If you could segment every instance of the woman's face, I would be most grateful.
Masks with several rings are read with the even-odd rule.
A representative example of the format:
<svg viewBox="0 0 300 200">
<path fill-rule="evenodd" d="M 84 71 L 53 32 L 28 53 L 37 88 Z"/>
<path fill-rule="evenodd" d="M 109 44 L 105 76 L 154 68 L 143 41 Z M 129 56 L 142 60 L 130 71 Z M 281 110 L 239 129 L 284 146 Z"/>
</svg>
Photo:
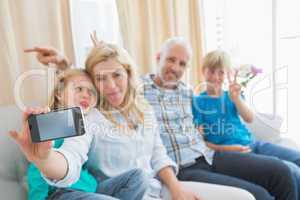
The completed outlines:
<svg viewBox="0 0 300 200">
<path fill-rule="evenodd" d="M 101 96 L 109 102 L 112 106 L 116 108 L 120 106 L 123 102 L 127 91 L 128 85 L 128 74 L 127 72 L 122 65 L 113 59 L 108 59 L 108 60 L 98 63 L 93 69 L 93 78 L 97 89 L 100 95 Z"/>
<path fill-rule="evenodd" d="M 69 78 L 67 82 L 67 85 L 63 91 L 63 98 L 61 98 L 62 104 L 66 107 L 81 107 L 84 113 L 86 113 L 97 104 L 97 93 L 93 84 L 89 77 L 88 77 L 84 75 L 79 75 Z"/>
</svg>

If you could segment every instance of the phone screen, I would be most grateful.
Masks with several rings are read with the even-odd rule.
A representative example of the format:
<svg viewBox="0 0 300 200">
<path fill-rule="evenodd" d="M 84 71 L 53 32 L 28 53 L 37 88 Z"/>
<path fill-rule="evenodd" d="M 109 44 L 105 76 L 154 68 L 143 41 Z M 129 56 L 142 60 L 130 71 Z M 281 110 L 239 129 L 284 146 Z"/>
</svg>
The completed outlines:
<svg viewBox="0 0 300 200">
<path fill-rule="evenodd" d="M 72 114 L 72 109 L 68 109 L 70 110 L 63 110 L 55 112 L 51 112 L 45 115 L 37 115 L 36 118 L 36 122 L 37 122 L 40 135 L 40 140 L 43 141 L 55 138 L 59 138 L 66 137 L 74 136 L 76 135 L 76 131 L 74 123 L 73 112 Z"/>
</svg>

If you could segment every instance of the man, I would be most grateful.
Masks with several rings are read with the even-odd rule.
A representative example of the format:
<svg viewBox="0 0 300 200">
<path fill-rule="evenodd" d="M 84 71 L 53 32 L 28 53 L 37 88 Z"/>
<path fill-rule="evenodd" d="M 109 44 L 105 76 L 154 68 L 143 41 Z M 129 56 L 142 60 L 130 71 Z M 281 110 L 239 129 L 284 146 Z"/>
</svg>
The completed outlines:
<svg viewBox="0 0 300 200">
<path fill-rule="evenodd" d="M 180 80 L 187 68 L 189 60 L 191 59 L 192 51 L 189 45 L 181 38 L 171 38 L 164 43 L 157 58 L 158 70 L 157 74 L 151 74 L 143 77 L 144 85 L 144 93 L 145 97 L 154 108 L 159 125 L 161 137 L 170 157 L 178 164 L 180 169 L 178 176 L 179 180 L 204 182 L 237 187 L 244 189 L 252 193 L 257 200 L 269 200 L 273 199 L 282 200 L 293 200 L 297 199 L 296 186 L 290 171 L 286 165 L 277 159 L 263 156 L 233 152 L 215 152 L 206 146 L 203 139 L 198 131 L 194 126 L 192 112 L 191 108 L 193 92 Z M 45 64 L 51 62 L 57 64 L 60 69 L 64 69 L 68 62 L 51 49 L 45 48 L 35 48 L 27 51 L 32 51 L 37 52 L 39 61 Z"/>
<path fill-rule="evenodd" d="M 158 69 L 157 73 L 148 75 L 143 77 L 144 85 L 144 93 L 145 97 L 154 108 L 158 122 L 160 125 L 160 132 L 162 140 L 167 149 L 169 156 L 178 164 L 180 168 L 178 176 L 179 180 L 204 182 L 239 187 L 247 190 L 253 194 L 256 199 L 272 199 L 272 196 L 279 200 L 296 199 L 297 194 L 295 183 L 287 166 L 277 159 L 264 156 L 234 152 L 215 152 L 206 146 L 202 137 L 198 130 L 193 124 L 192 105 L 192 99 L 193 91 L 180 81 L 187 68 L 192 55 L 192 51 L 190 45 L 181 38 L 169 38 L 162 46 L 161 50 L 157 57 Z M 286 184 L 291 185 L 288 188 Z"/>
</svg>

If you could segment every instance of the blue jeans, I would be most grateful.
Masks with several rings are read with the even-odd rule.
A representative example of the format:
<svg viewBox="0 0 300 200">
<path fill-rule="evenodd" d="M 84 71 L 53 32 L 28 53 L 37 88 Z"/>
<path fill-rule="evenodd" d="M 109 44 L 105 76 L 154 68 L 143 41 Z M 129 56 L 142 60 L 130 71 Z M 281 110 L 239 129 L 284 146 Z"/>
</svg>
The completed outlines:
<svg viewBox="0 0 300 200">
<path fill-rule="evenodd" d="M 296 186 L 289 168 L 279 159 L 267 156 L 253 154 L 251 153 L 248 154 L 235 152 L 215 152 L 213 164 L 209 165 L 203 157 L 199 157 L 193 165 L 186 167 L 181 167 L 178 176 L 179 180 L 186 181 L 190 181 L 203 182 L 236 187 L 244 189 L 252 193 L 256 200 L 296 200 L 297 195 Z"/>
<path fill-rule="evenodd" d="M 281 160 L 289 167 L 296 182 L 297 186 L 298 195 L 298 199 L 300 199 L 300 152 L 298 151 L 287 148 L 274 144 L 267 142 L 259 141 L 257 141 L 250 145 L 251 148 L 253 153 L 268 156 L 272 156 L 277 158 Z"/>
<path fill-rule="evenodd" d="M 69 200 L 67 199 L 74 200 L 118 200 L 117 198 L 111 197 L 106 195 L 94 193 L 91 193 L 80 191 L 67 188 L 59 188 L 46 199 L 48 200 Z"/>
<path fill-rule="evenodd" d="M 149 179 L 142 169 L 134 169 L 115 177 L 106 179 L 106 180 L 99 182 L 98 187 L 96 193 L 90 193 L 79 191 L 74 190 L 67 188 L 61 188 L 56 190 L 48 199 L 49 200 L 91 200 L 115 200 L 119 199 L 126 200 L 141 200 L 143 197 L 149 185 Z"/>
</svg>

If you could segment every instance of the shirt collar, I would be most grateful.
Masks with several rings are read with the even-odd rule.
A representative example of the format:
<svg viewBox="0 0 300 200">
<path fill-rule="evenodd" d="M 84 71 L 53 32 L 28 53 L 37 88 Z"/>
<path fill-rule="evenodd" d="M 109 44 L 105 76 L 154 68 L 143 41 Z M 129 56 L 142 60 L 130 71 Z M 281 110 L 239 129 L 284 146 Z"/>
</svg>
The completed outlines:
<svg viewBox="0 0 300 200">
<path fill-rule="evenodd" d="M 146 84 L 152 86 L 153 88 L 165 90 L 173 90 L 171 89 L 166 89 L 158 86 L 154 81 L 155 74 L 148 74 L 146 75 L 144 81 L 145 79 Z M 176 89 L 173 89 L 174 91 L 181 90 L 185 88 L 185 84 L 181 81 L 179 81 L 179 82 Z"/>
</svg>

